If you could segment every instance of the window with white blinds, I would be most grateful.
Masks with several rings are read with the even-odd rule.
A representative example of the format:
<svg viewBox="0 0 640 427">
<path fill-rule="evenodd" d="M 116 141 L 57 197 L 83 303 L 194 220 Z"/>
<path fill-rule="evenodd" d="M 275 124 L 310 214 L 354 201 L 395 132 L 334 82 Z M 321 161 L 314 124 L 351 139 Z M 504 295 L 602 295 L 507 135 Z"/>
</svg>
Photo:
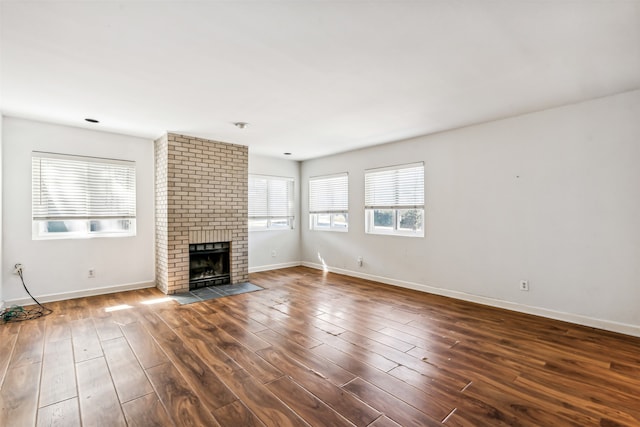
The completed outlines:
<svg viewBox="0 0 640 427">
<path fill-rule="evenodd" d="M 424 196 L 424 162 L 396 166 L 365 170 L 365 198 L 366 232 L 376 234 L 389 234 L 419 236 L 423 236 Z"/>
<path fill-rule="evenodd" d="M 424 208 L 424 167 L 423 163 L 411 164 L 386 168 L 370 169 L 365 171 L 365 209 L 383 209 L 400 208 L 404 209 L 419 208 Z"/>
<path fill-rule="evenodd" d="M 341 174 L 313 177 L 309 179 L 309 201 L 310 229 L 319 230 L 348 231 L 348 173 L 339 173 Z"/>
<path fill-rule="evenodd" d="M 294 179 L 287 177 L 279 177 L 260 175 L 249 175 L 248 194 L 248 206 L 249 230 L 293 229 L 294 215 Z"/>
<path fill-rule="evenodd" d="M 129 161 L 77 156 L 40 152 L 32 152 L 32 214 L 34 238 L 54 238 L 87 237 L 112 235 L 127 236 L 135 235 L 136 204 L 136 162 Z"/>
</svg>

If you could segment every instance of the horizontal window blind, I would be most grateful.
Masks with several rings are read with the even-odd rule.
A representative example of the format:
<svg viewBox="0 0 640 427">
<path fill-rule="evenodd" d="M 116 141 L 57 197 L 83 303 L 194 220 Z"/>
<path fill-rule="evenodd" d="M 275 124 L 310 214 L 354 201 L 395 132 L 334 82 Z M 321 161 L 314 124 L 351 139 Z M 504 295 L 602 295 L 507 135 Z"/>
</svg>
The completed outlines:
<svg viewBox="0 0 640 427">
<path fill-rule="evenodd" d="M 249 175 L 248 196 L 248 216 L 255 219 L 262 218 L 280 218 L 287 217 L 291 218 L 294 216 L 293 197 L 293 192 L 294 182 L 293 178 L 264 176 L 260 175 Z"/>
<path fill-rule="evenodd" d="M 309 178 L 309 214 L 324 213 L 348 213 L 348 173 L 343 173 L 334 175 Z"/>
<path fill-rule="evenodd" d="M 32 152 L 32 210 L 33 220 L 111 219 L 134 219 L 136 215 L 136 162 L 36 152 Z"/>
<path fill-rule="evenodd" d="M 370 169 L 365 171 L 365 209 L 411 209 L 424 208 L 424 163 L 416 163 L 377 169 Z"/>
</svg>

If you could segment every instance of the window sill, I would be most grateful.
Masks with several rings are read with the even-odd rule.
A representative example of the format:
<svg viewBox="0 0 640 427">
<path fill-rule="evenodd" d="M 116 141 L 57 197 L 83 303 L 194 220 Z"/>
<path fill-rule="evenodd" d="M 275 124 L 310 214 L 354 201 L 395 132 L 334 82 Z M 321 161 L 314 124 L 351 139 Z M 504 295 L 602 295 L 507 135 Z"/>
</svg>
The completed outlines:
<svg viewBox="0 0 640 427">
<path fill-rule="evenodd" d="M 32 240 L 48 241 L 49 240 L 83 240 L 99 238 L 117 238 L 136 237 L 136 233 L 131 234 L 115 233 L 83 234 L 85 233 L 60 233 L 62 234 L 50 235 L 32 235 Z"/>
<path fill-rule="evenodd" d="M 374 235 L 388 236 L 405 237 L 424 238 L 424 232 L 420 233 L 404 232 L 395 232 L 375 231 L 365 231 L 365 234 Z"/>
<path fill-rule="evenodd" d="M 293 228 L 258 228 L 254 229 L 249 229 L 247 230 L 251 233 L 256 232 L 287 232 L 292 231 L 295 229 Z"/>
</svg>

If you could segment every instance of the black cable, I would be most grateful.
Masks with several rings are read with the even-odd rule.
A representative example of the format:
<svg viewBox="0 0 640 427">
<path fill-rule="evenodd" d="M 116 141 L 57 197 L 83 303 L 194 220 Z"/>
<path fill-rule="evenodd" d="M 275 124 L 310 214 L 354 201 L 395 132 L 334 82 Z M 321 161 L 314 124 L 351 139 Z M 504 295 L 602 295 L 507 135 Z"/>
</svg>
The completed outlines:
<svg viewBox="0 0 640 427">
<path fill-rule="evenodd" d="M 26 292 L 37 305 L 37 307 L 27 310 L 20 306 L 12 306 L 0 312 L 0 316 L 4 323 L 29 320 L 46 316 L 54 311 L 42 305 L 36 298 L 32 296 L 25 283 L 21 267 L 17 271 L 23 286 Z"/>
</svg>

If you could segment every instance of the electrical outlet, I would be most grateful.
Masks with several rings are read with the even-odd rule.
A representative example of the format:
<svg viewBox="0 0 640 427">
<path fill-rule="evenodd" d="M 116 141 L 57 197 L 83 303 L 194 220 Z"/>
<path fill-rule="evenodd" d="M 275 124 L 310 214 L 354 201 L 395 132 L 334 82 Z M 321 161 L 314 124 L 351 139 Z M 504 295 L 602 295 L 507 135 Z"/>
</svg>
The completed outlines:
<svg viewBox="0 0 640 427">
<path fill-rule="evenodd" d="M 88 270 L 88 278 L 95 278 L 95 269 L 92 268 Z"/>
<path fill-rule="evenodd" d="M 23 265 L 20 263 L 16 263 L 14 267 L 14 274 L 18 275 L 19 274 L 23 271 Z"/>
<path fill-rule="evenodd" d="M 271 252 L 271 256 L 274 257 L 278 256 L 277 255 L 277 251 L 276 250 L 272 250 Z"/>
<path fill-rule="evenodd" d="M 362 256 L 358 256 L 357 261 L 358 266 L 362 267 L 363 265 L 363 258 Z"/>
<path fill-rule="evenodd" d="M 518 288 L 522 291 L 529 291 L 529 284 L 528 280 L 521 280 L 520 283 L 520 288 Z"/>
</svg>

